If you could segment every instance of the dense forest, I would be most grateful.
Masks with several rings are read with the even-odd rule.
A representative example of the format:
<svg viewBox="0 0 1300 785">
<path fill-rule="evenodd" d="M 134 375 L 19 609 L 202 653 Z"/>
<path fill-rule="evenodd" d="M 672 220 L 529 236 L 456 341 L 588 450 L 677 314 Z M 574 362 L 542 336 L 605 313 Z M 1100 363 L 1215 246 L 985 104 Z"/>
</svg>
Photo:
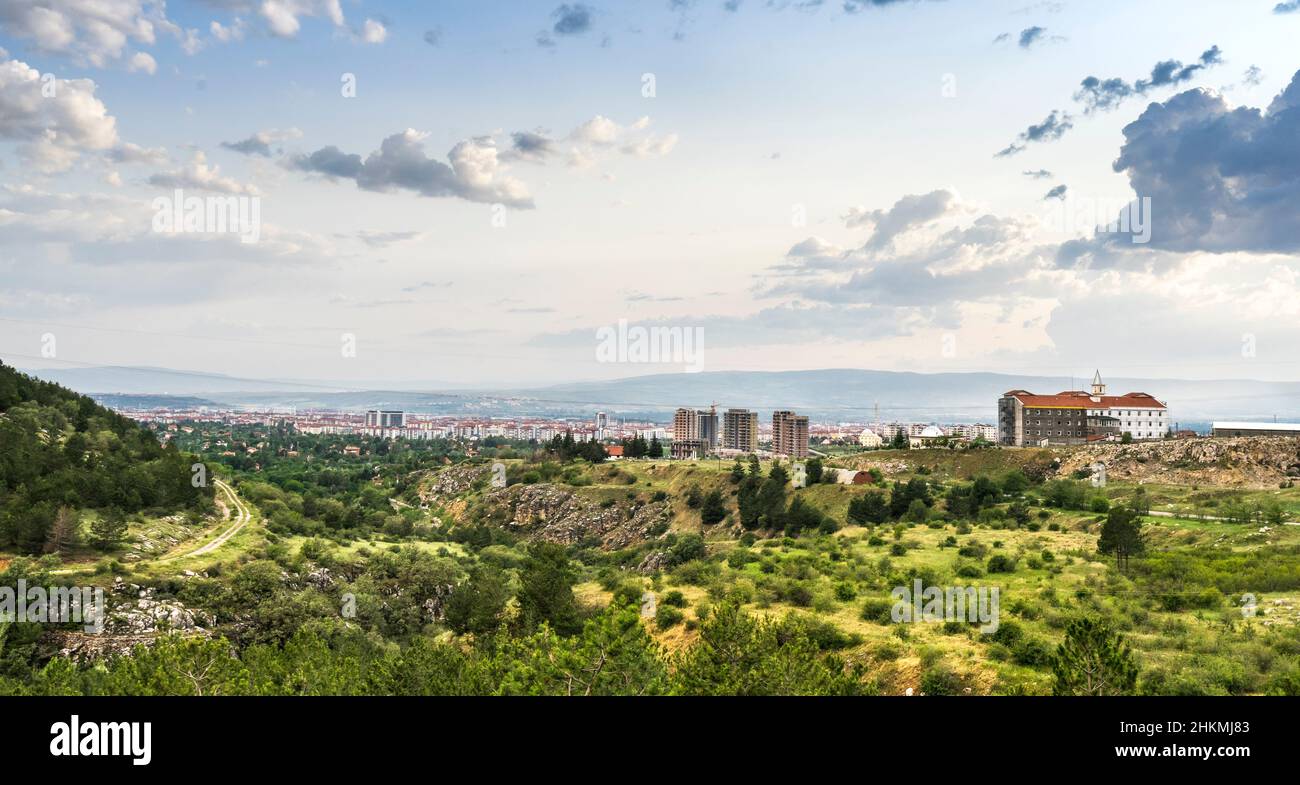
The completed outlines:
<svg viewBox="0 0 1300 785">
<path fill-rule="evenodd" d="M 129 419 L 103 408 L 90 398 L 21 373 L 0 363 L 0 548 L 30 553 L 60 550 L 77 534 L 77 512 L 87 509 L 102 510 L 117 515 L 153 510 L 169 512 L 201 506 L 212 497 L 212 489 L 192 483 L 192 458 L 160 444 L 155 436 Z"/>
</svg>

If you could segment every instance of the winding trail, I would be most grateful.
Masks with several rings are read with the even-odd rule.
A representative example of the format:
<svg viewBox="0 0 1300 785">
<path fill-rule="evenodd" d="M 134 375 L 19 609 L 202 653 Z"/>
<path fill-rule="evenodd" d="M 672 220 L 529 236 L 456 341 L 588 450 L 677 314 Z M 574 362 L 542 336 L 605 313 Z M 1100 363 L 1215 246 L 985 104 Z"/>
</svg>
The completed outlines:
<svg viewBox="0 0 1300 785">
<path fill-rule="evenodd" d="M 159 559 L 158 562 L 165 562 L 189 557 L 205 555 L 217 549 L 241 531 L 251 520 L 251 511 L 239 497 L 231 486 L 219 479 L 214 479 L 217 488 L 225 495 L 226 499 L 236 512 L 233 524 L 211 541 L 195 550 L 186 553 Z"/>
<path fill-rule="evenodd" d="M 224 496 L 227 503 L 227 507 L 235 510 L 234 520 L 231 526 L 223 531 L 214 539 L 192 551 L 156 559 L 149 563 L 164 563 L 186 558 L 208 554 L 220 547 L 237 534 L 251 521 L 251 512 L 244 502 L 238 497 L 233 488 L 223 481 L 214 478 L 215 485 Z"/>
</svg>

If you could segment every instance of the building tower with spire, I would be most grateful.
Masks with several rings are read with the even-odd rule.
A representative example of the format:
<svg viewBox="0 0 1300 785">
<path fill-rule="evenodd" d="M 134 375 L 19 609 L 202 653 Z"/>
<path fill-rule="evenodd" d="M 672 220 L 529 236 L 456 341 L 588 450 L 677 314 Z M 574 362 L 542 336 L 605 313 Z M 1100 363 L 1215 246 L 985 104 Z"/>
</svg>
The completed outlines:
<svg viewBox="0 0 1300 785">
<path fill-rule="evenodd" d="M 1104 396 L 1106 391 L 1106 386 L 1102 381 L 1098 368 L 1095 372 L 1091 387 L 1091 394 L 1094 396 Z"/>
</svg>

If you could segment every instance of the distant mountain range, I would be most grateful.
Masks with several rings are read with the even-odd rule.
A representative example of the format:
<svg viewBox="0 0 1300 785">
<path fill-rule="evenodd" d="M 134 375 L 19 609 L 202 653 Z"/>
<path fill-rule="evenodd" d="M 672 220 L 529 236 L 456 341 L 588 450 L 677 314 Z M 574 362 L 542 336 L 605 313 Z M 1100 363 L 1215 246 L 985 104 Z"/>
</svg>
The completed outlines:
<svg viewBox="0 0 1300 785">
<path fill-rule="evenodd" d="M 1071 387 L 1069 378 L 988 373 L 924 373 L 842 369 L 776 372 L 718 372 L 650 375 L 610 381 L 583 382 L 527 389 L 350 390 L 330 383 L 264 381 L 152 368 L 102 368 L 28 371 L 118 407 L 192 406 L 196 405 L 349 409 L 389 408 L 429 414 L 477 416 L 586 416 L 601 410 L 612 416 L 666 421 L 677 406 L 751 408 L 765 418 L 773 409 L 790 408 L 824 422 L 873 422 L 877 404 L 882 421 L 993 422 L 998 396 L 1012 388 L 1052 394 Z M 1106 379 L 1111 394 L 1144 391 L 1169 404 L 1172 420 L 1186 424 L 1228 419 L 1243 420 L 1300 419 L 1300 382 L 1118 378 Z M 1076 379 L 1075 387 L 1085 387 L 1089 379 Z"/>
</svg>

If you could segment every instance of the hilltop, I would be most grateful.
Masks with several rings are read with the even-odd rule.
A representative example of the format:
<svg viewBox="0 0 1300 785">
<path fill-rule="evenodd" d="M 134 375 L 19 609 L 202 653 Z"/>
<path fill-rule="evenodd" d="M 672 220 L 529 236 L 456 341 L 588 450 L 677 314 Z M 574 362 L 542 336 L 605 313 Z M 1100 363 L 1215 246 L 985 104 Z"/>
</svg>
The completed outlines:
<svg viewBox="0 0 1300 785">
<path fill-rule="evenodd" d="M 0 362 L 0 549 L 30 553 L 61 551 L 75 544 L 82 534 L 81 511 L 98 510 L 115 517 L 150 510 L 169 512 L 198 508 L 211 500 L 211 490 L 191 484 L 191 458 L 161 445 L 153 435 L 129 419 L 104 408 L 89 397 L 18 372 Z"/>
</svg>

